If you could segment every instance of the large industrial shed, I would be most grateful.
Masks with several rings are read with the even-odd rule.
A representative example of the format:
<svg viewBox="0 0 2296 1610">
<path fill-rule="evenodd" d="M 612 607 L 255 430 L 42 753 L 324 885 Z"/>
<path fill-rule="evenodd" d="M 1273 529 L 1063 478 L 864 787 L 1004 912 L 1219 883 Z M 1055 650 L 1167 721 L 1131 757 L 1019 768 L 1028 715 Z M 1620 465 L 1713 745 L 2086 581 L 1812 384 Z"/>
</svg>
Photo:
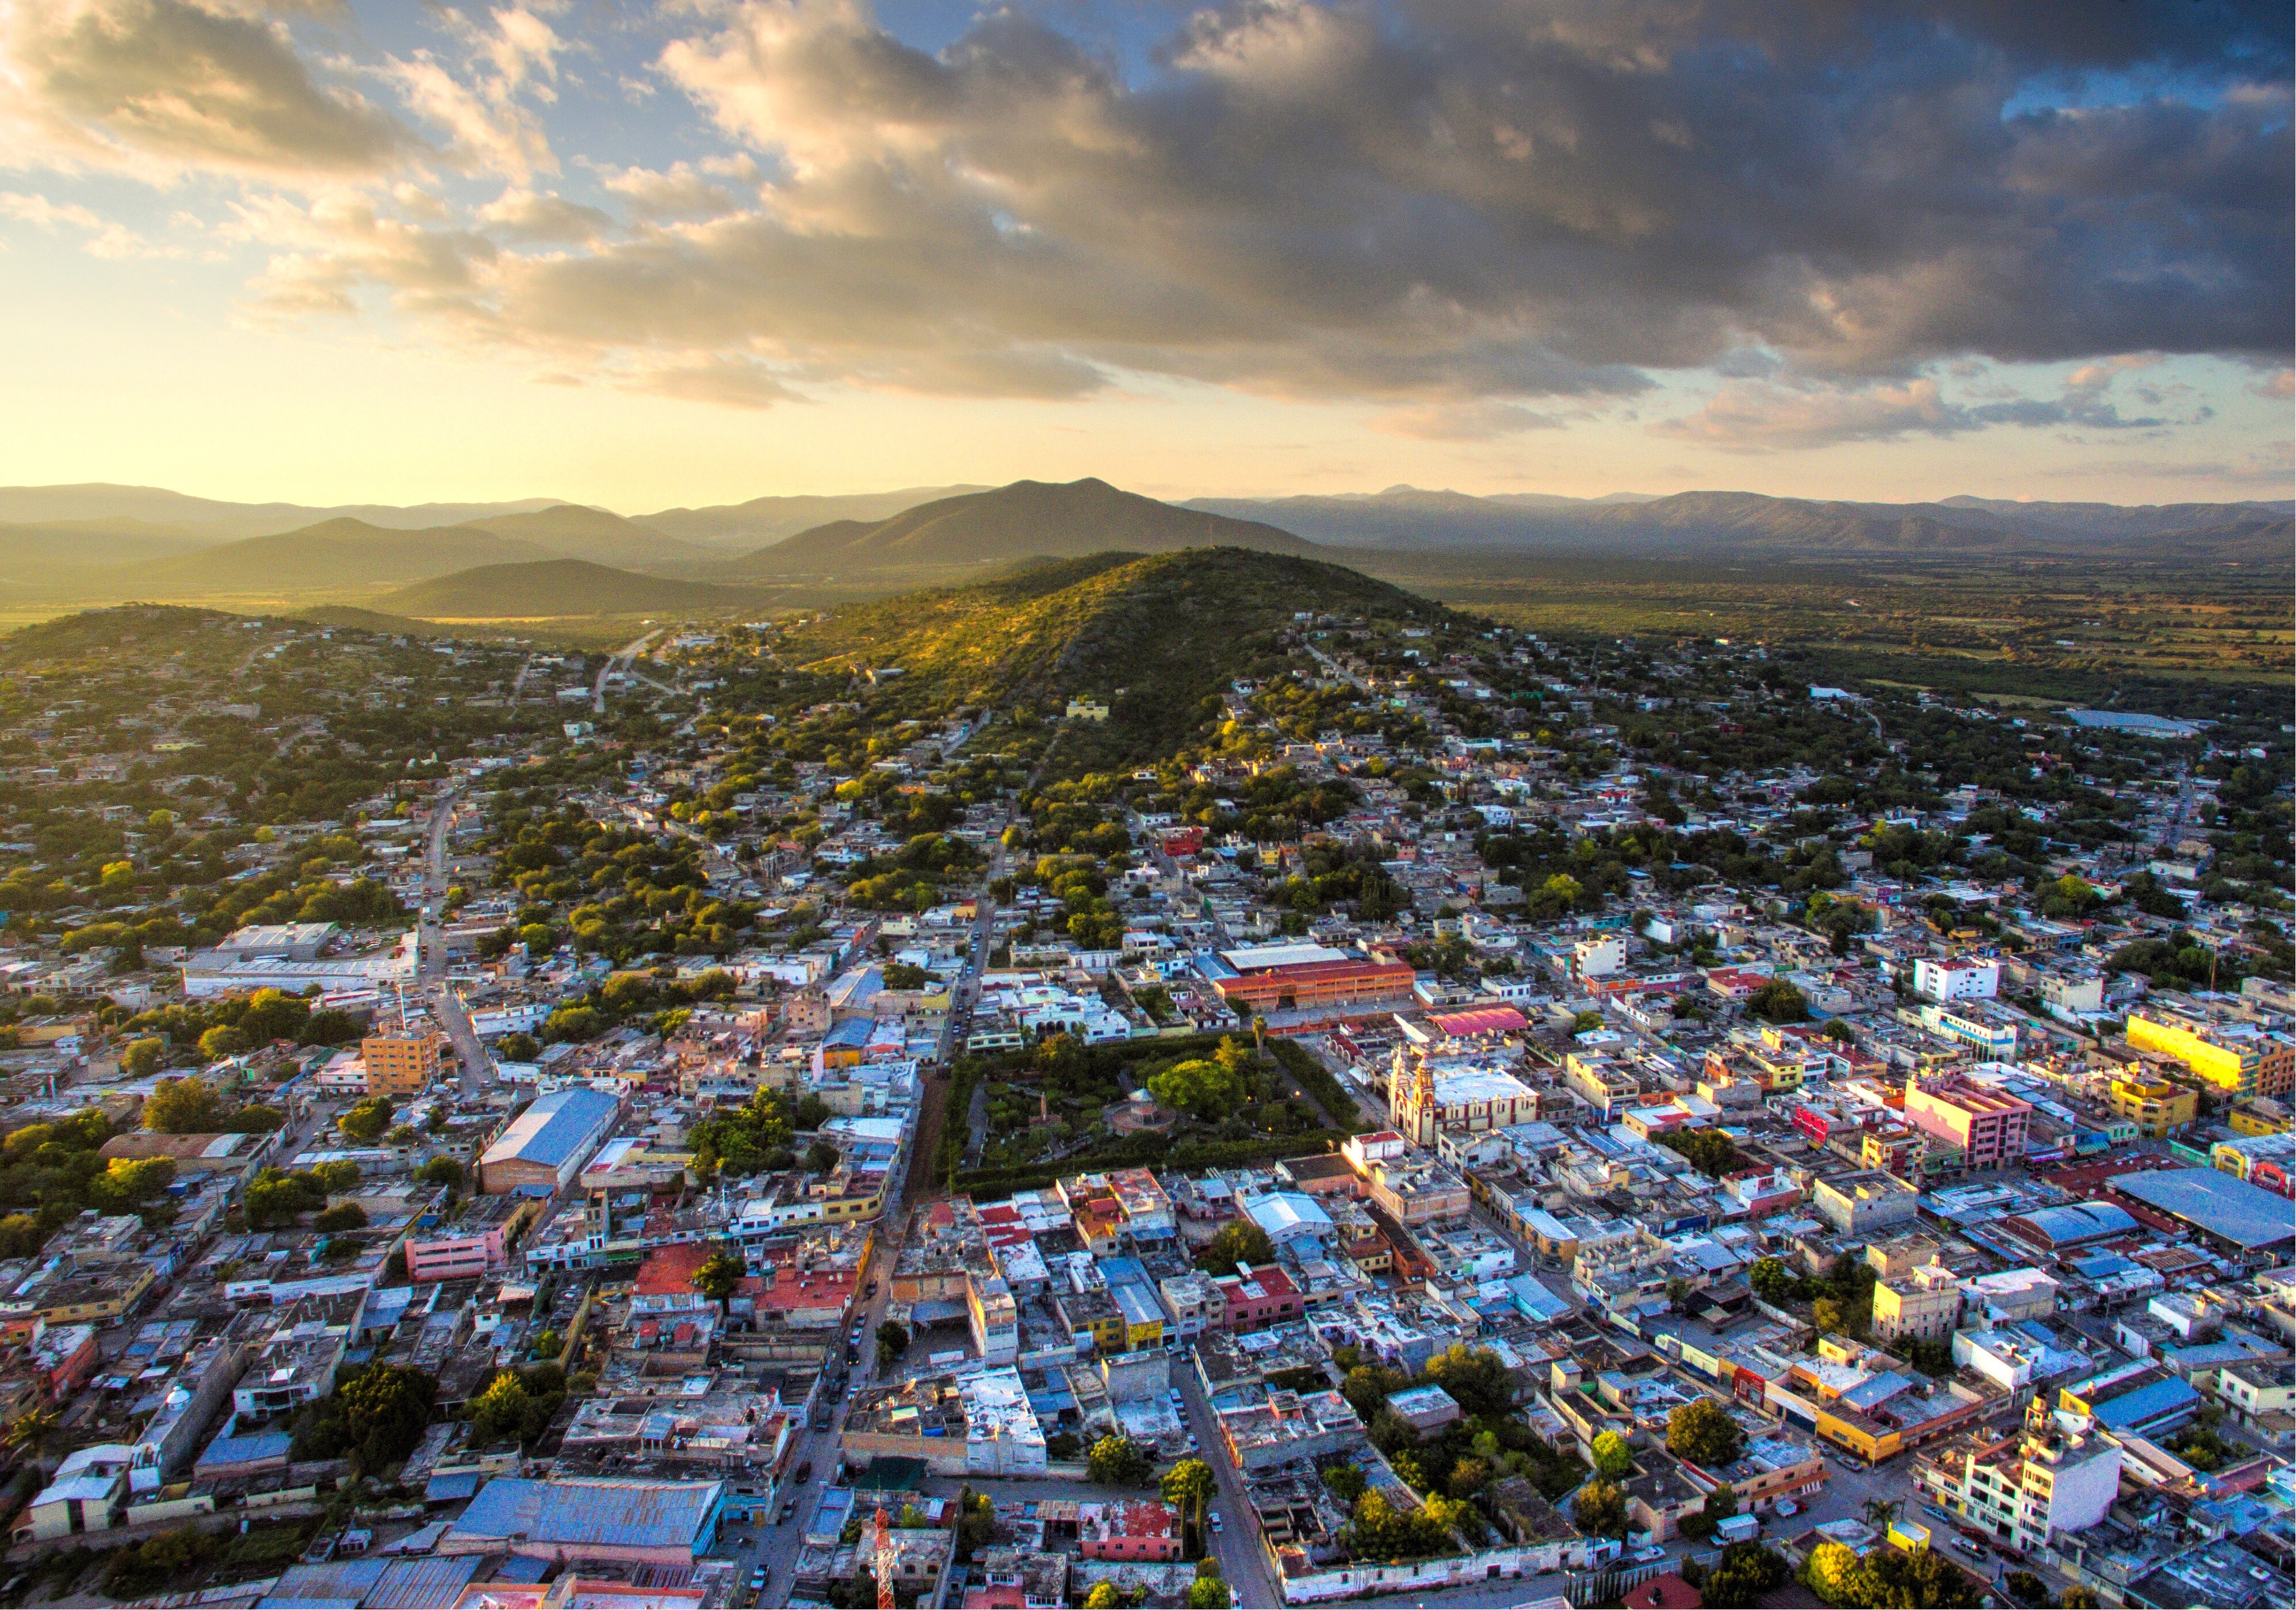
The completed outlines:
<svg viewBox="0 0 2296 1610">
<path fill-rule="evenodd" d="M 438 1545 L 441 1556 L 504 1552 L 548 1559 L 604 1561 L 685 1567 L 714 1546 L 724 1507 L 726 1484 L 718 1481 L 673 1482 L 636 1479 L 535 1480 L 498 1476 L 486 1484 Z"/>
<path fill-rule="evenodd" d="M 492 1194 L 554 1191 L 566 1186 L 611 1134 L 621 1105 L 616 1096 L 586 1087 L 574 1087 L 543 1096 L 515 1119 L 484 1154 L 480 1162 L 481 1190 Z"/>
</svg>

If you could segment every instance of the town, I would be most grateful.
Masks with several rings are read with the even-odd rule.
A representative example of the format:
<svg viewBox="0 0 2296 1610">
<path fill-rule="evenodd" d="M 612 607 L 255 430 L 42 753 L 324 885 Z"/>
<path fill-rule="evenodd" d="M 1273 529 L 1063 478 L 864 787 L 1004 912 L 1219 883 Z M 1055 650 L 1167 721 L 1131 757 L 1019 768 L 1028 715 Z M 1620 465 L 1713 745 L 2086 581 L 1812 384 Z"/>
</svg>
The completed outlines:
<svg viewBox="0 0 2296 1610">
<path fill-rule="evenodd" d="M 135 605 L 29 627 L 0 644 L 0 1327 L 11 1534 L 6 1602 L 185 1606 L 1253 1606 L 1384 1598 L 1426 1605 L 2288 1605 L 2296 1587 L 2296 996 L 2291 951 L 2291 733 L 2284 701 L 2230 683 L 2165 716 L 1824 676 L 1775 642 L 1539 636 L 1388 589 L 1322 594 L 1258 573 L 1226 627 L 1164 620 L 1169 656 L 1074 637 L 1003 683 L 957 652 L 1034 630 L 966 617 L 957 647 L 924 641 L 896 606 L 676 621 L 604 646 Z"/>
</svg>

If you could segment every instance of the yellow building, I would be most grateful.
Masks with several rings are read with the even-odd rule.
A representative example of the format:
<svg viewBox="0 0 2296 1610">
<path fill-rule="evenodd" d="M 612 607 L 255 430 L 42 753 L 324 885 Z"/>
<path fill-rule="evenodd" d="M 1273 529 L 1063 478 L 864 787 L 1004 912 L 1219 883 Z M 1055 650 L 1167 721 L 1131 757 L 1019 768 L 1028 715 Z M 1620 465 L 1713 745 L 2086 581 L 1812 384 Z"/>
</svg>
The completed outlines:
<svg viewBox="0 0 2296 1610">
<path fill-rule="evenodd" d="M 2163 1014 L 2157 1017 L 2132 1011 L 2126 1021 L 2125 1037 L 2132 1047 L 2169 1056 L 2180 1062 L 2214 1088 L 2231 1097 L 2286 1097 L 2296 1076 L 2296 1044 L 2243 1024 L 2233 1031 L 2189 1022 Z"/>
<path fill-rule="evenodd" d="M 1902 1338 L 1932 1339 L 1950 1335 L 1958 1323 L 1961 1298 L 1958 1278 L 1946 1267 L 1932 1264 L 1914 1269 L 1903 1277 L 1878 1281 L 1873 1291 L 1871 1325 L 1875 1340 L 1885 1343 Z"/>
<path fill-rule="evenodd" d="M 2169 1081 L 2116 1078 L 2112 1081 L 2107 1105 L 2115 1116 L 2133 1123 L 2144 1137 L 2160 1139 L 2192 1122 L 2197 1115 L 2197 1093 L 2190 1088 Z"/>
<path fill-rule="evenodd" d="M 2260 1097 L 2237 1104 L 2227 1115 L 2228 1125 L 2235 1134 L 2245 1136 L 2261 1136 L 2286 1132 L 2292 1128 L 2289 1109 L 2280 1101 Z"/>
</svg>

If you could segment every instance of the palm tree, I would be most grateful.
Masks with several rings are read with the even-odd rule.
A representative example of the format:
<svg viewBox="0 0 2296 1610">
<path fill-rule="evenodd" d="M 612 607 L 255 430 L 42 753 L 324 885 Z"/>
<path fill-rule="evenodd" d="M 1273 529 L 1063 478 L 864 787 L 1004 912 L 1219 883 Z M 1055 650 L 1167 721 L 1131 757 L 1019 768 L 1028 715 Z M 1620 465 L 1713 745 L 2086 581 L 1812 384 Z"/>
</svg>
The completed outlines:
<svg viewBox="0 0 2296 1610">
<path fill-rule="evenodd" d="M 34 1409 L 5 1425 L 4 1432 L 0 1432 L 0 1446 L 20 1459 L 37 1462 L 59 1429 L 61 1417 L 53 1409 Z"/>
<path fill-rule="evenodd" d="M 1866 1523 L 1878 1532 L 1886 1533 L 1903 1508 L 1901 1501 L 1870 1498 L 1862 1505 L 1861 1515 Z"/>
<path fill-rule="evenodd" d="M 1265 1036 L 1267 1026 L 1266 1017 L 1256 1014 L 1251 1020 L 1250 1027 L 1255 1038 L 1256 1056 L 1265 1059 Z"/>
<path fill-rule="evenodd" d="M 695 1269 L 691 1277 L 691 1284 L 697 1292 L 718 1302 L 721 1309 L 721 1318 L 728 1317 L 730 1297 L 748 1273 L 742 1259 L 720 1247 Z"/>
</svg>

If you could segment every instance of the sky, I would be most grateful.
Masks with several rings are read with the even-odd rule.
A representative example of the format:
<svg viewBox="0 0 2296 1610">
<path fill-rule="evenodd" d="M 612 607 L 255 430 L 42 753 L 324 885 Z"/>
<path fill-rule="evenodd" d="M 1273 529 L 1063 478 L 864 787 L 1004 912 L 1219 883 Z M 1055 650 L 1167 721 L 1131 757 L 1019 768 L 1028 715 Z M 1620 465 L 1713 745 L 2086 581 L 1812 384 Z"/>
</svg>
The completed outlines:
<svg viewBox="0 0 2296 1610">
<path fill-rule="evenodd" d="M 1873 500 L 1981 496 L 2141 502 L 2289 497 L 2296 387 L 2290 7 L 2212 0 L 1246 0 L 1218 5 L 1059 0 L 985 7 L 902 0 L 531 0 L 499 6 L 326 0 L 0 0 L 0 483 L 128 482 L 225 498 L 328 503 L 558 497 L 635 513 L 779 494 L 1095 475 L 1153 496 L 1368 491 L 1393 484 L 1580 496 L 1713 488 Z"/>
</svg>

